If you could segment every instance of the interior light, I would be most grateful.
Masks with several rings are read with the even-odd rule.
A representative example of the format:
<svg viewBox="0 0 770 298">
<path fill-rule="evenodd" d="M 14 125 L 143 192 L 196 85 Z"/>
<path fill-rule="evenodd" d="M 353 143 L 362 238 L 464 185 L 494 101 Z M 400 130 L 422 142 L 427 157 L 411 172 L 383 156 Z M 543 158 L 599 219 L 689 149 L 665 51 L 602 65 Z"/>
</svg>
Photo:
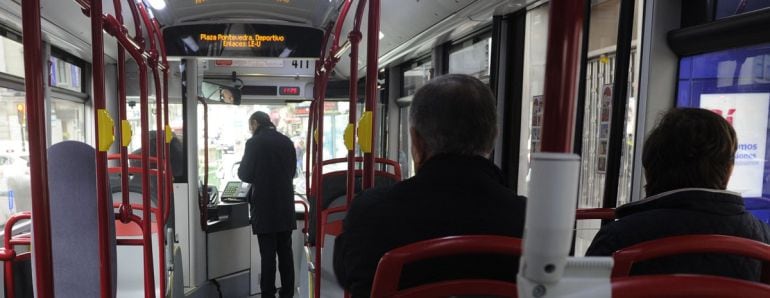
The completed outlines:
<svg viewBox="0 0 770 298">
<path fill-rule="evenodd" d="M 379 38 L 380 40 L 384 38 L 385 36 L 380 30 L 379 34 Z"/>
<path fill-rule="evenodd" d="M 161 10 L 165 8 L 166 6 L 165 0 L 148 0 L 149 3 L 152 8 L 156 10 Z"/>
</svg>

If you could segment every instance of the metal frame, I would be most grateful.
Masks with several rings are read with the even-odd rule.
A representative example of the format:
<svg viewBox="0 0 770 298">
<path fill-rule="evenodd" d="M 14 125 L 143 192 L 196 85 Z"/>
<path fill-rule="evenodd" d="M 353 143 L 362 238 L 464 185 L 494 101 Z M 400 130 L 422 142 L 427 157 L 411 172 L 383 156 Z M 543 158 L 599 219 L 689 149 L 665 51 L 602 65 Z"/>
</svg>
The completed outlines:
<svg viewBox="0 0 770 298">
<path fill-rule="evenodd" d="M 501 168 L 507 186 L 517 193 L 519 176 L 519 160 L 518 156 L 521 149 L 520 141 L 523 94 L 523 83 L 525 50 L 524 43 L 526 36 L 526 18 L 527 10 L 521 10 L 504 16 L 495 16 L 493 20 L 492 43 L 492 70 L 490 74 L 490 85 L 495 92 L 497 100 L 498 124 L 498 130 L 501 136 L 506 136 L 510 139 L 499 137 L 495 149 L 495 160 Z"/>
<path fill-rule="evenodd" d="M 626 111 L 628 103 L 629 71 L 630 64 L 631 44 L 633 32 L 634 14 L 634 0 L 621 0 L 620 6 L 618 35 L 616 41 L 617 46 L 615 60 L 610 127 L 606 172 L 602 208 L 613 208 L 617 206 L 618 194 L 618 185 L 620 176 L 626 115 Z"/>
</svg>

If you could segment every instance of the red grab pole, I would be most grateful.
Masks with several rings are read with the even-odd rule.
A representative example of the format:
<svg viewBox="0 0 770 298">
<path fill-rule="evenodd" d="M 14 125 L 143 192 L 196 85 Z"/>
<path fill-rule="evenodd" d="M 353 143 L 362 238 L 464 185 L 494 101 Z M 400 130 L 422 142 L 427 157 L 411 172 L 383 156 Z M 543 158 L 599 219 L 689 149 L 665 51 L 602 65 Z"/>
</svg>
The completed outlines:
<svg viewBox="0 0 770 298">
<path fill-rule="evenodd" d="M 374 159 L 376 148 L 377 123 L 376 110 L 378 94 L 377 82 L 378 68 L 378 48 L 380 20 L 380 0 L 369 0 L 368 3 L 369 8 L 368 15 L 367 48 L 366 91 L 366 97 L 365 108 L 366 112 L 371 112 L 371 152 L 364 152 L 363 190 L 374 186 Z"/>
<path fill-rule="evenodd" d="M 27 126 L 29 139 L 32 206 L 33 238 L 32 246 L 35 266 L 36 295 L 43 298 L 53 297 L 53 280 L 50 221 L 47 166 L 47 160 L 44 100 L 44 87 L 42 58 L 40 0 L 26 0 L 22 3 L 22 19 L 24 54 Z"/>
<path fill-rule="evenodd" d="M 584 0 L 552 0 L 550 6 L 548 44 L 545 75 L 543 140 L 541 144 L 543 152 L 554 152 L 567 153 L 572 151 L 572 143 L 577 85 L 577 77 L 583 25 L 583 16 Z"/>
<path fill-rule="evenodd" d="M 108 214 L 114 211 L 112 209 L 111 198 L 106 197 L 107 192 L 109 191 L 107 177 L 107 152 L 100 149 L 101 145 L 99 135 L 102 128 L 97 124 L 95 129 L 96 141 L 96 179 L 99 244 L 101 297 L 105 298 L 111 296 L 113 287 L 111 275 L 112 276 L 110 252 L 109 246 L 111 246 L 108 225 L 110 224 Z M 99 119 L 99 113 L 105 109 L 104 70 L 104 48 L 102 10 L 102 1 L 98 0 L 92 0 L 90 9 L 92 30 L 93 88 L 93 93 L 94 115 L 95 119 Z"/>
<path fill-rule="evenodd" d="M 128 147 L 124 146 L 127 136 L 123 134 L 121 128 L 120 141 L 120 154 L 121 174 L 121 198 L 123 203 L 120 207 L 118 217 L 122 223 L 126 224 L 130 222 L 129 215 L 133 213 L 130 203 L 128 188 L 129 181 L 128 160 Z M 118 55 L 117 64 L 118 104 L 120 126 L 122 129 L 123 121 L 127 120 L 126 92 L 125 79 L 126 68 L 125 67 L 125 49 L 117 42 Z M 123 25 L 122 10 L 120 0 L 114 0 L 114 5 L 117 19 L 120 24 Z"/>
<path fill-rule="evenodd" d="M 166 290 L 165 259 L 165 231 L 164 210 L 168 197 L 166 196 L 165 185 L 166 180 L 164 174 L 166 170 L 167 161 L 165 142 L 162 141 L 165 135 L 160 132 L 164 131 L 162 114 L 164 106 L 161 82 L 160 69 L 165 69 L 159 58 L 160 51 L 157 49 L 156 38 L 159 36 L 156 31 L 155 23 L 150 17 L 146 7 L 142 4 L 136 4 L 146 27 L 149 39 L 149 47 L 147 51 L 149 53 L 148 64 L 152 71 L 155 89 L 156 111 L 156 136 L 155 143 L 157 160 L 156 165 L 158 172 L 156 176 L 156 190 L 158 201 L 158 206 L 156 215 L 156 219 L 158 228 L 158 248 L 159 254 L 158 258 L 159 262 L 158 268 L 159 272 L 159 288 L 161 295 L 165 295 Z M 152 266 L 148 269 L 152 270 Z"/>
<path fill-rule="evenodd" d="M 349 123 L 354 133 L 356 129 L 358 90 L 358 65 L 359 47 L 362 36 L 360 30 L 362 17 L 366 1 L 359 1 L 354 20 L 354 24 L 352 29 L 348 36 L 351 50 L 350 57 L 349 99 Z M 347 192 L 346 199 L 348 206 L 351 202 L 355 194 L 355 145 L 348 151 L 347 182 Z M 355 141 L 355 132 L 352 137 Z M 341 16 L 343 20 L 347 16 Z M 347 9 L 343 11 L 347 14 Z"/>
</svg>

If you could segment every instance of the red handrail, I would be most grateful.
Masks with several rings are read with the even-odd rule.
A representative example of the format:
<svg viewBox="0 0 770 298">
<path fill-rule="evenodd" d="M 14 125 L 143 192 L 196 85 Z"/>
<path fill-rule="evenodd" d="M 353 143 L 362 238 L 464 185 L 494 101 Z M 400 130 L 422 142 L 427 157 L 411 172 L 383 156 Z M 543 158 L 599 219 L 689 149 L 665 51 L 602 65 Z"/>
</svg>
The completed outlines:
<svg viewBox="0 0 770 298">
<path fill-rule="evenodd" d="M 576 220 L 585 220 L 594 219 L 609 220 L 613 220 L 616 218 L 615 213 L 615 208 L 587 208 L 583 209 L 576 209 Z"/>
<path fill-rule="evenodd" d="M 762 280 L 766 283 L 770 282 L 770 248 L 768 244 L 750 239 L 741 237 L 722 235 L 686 235 L 669 237 L 643 242 L 617 251 L 613 254 L 614 264 L 612 274 L 613 278 L 618 277 L 628 276 L 634 263 L 667 256 L 697 253 L 714 253 L 743 256 L 763 261 L 763 269 Z"/>
<path fill-rule="evenodd" d="M 166 158 L 167 157 L 163 137 L 162 131 L 164 131 L 162 116 L 164 109 L 164 101 L 161 84 L 160 70 L 166 68 L 159 59 L 160 52 L 157 48 L 156 38 L 161 38 L 156 29 L 156 23 L 150 17 L 146 6 L 140 3 L 136 3 L 147 30 L 150 43 L 148 63 L 152 70 L 156 96 L 156 154 L 161 162 L 156 165 L 161 174 L 156 177 L 157 181 L 158 203 L 159 208 L 156 216 L 159 227 L 158 236 L 159 283 L 159 289 L 163 296 L 166 292 L 166 281 L 165 274 L 166 270 L 165 253 L 163 253 L 165 245 L 165 233 L 162 231 L 165 224 L 163 208 L 168 200 L 165 183 L 167 180 L 165 176 L 166 169 L 168 165 Z"/>
<path fill-rule="evenodd" d="M 640 276 L 616 278 L 612 280 L 612 297 L 616 298 L 637 297 L 770 297 L 770 286 L 763 284 L 723 277 L 698 275 L 651 275 L 647 276 Z"/>
<path fill-rule="evenodd" d="M 441 292 L 441 296 L 474 294 L 479 295 L 487 294 L 492 295 L 515 296 L 515 284 L 509 283 L 474 280 L 459 280 L 452 283 L 441 283 L 432 285 L 420 286 L 413 288 L 409 291 L 399 292 L 399 283 L 403 266 L 420 260 L 455 255 L 478 254 L 491 254 L 521 256 L 521 239 L 512 237 L 485 235 L 468 235 L 466 236 L 452 236 L 416 242 L 387 252 L 380 260 L 373 281 L 371 297 L 402 297 L 416 297 L 437 296 L 436 291 L 442 291 L 443 286 L 449 287 L 458 292 Z M 465 285 L 464 289 L 459 285 Z"/>
<path fill-rule="evenodd" d="M 15 298 L 15 286 L 14 279 L 13 262 L 22 260 L 21 255 L 28 257 L 31 255 L 28 253 L 17 255 L 14 247 L 16 245 L 30 245 L 30 236 L 28 233 L 15 236 L 12 235 L 13 228 L 18 221 L 32 218 L 31 217 L 31 212 L 27 211 L 11 215 L 7 221 L 4 228 L 4 238 L 3 236 L 4 247 L 0 249 L 0 261 L 4 261 L 4 284 L 6 291 L 7 298 Z"/>
<path fill-rule="evenodd" d="M 26 0 L 21 2 L 22 10 L 22 34 L 24 50 L 26 109 L 29 151 L 30 155 L 30 182 L 32 209 L 34 215 L 32 228 L 35 235 L 33 248 L 34 254 L 36 295 L 44 298 L 53 297 L 53 275 L 51 245 L 50 216 L 48 185 L 46 136 L 46 124 L 44 102 L 43 57 L 42 53 L 40 4 L 39 0 Z M 100 237 L 101 243 L 105 243 L 107 239 Z M 105 265 L 107 272 L 109 272 L 109 265 Z M 94 66 L 99 61 L 94 60 Z M 109 259 L 102 259 L 103 263 Z M 95 92 L 95 98 L 99 94 Z"/>
<path fill-rule="evenodd" d="M 169 66 L 168 64 L 164 38 L 160 25 L 157 19 L 154 19 L 154 25 L 160 48 L 160 53 L 163 77 L 163 93 L 162 95 L 164 107 L 163 108 L 165 129 L 170 129 L 169 111 L 168 104 L 169 104 L 168 97 L 168 80 Z M 167 199 L 164 208 L 164 215 L 163 219 L 164 223 L 168 220 L 170 214 L 173 184 L 173 168 L 169 166 L 168 162 L 171 160 L 170 153 L 170 140 L 165 142 L 164 151 L 164 156 L 168 159 L 165 167 L 166 179 L 165 190 Z"/>
</svg>

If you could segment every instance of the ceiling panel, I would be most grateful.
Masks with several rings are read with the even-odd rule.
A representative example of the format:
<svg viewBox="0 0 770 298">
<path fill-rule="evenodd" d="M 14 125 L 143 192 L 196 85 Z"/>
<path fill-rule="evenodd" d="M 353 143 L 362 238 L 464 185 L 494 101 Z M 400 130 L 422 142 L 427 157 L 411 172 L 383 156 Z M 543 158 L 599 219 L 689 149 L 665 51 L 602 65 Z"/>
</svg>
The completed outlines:
<svg viewBox="0 0 770 298">
<path fill-rule="evenodd" d="M 234 20 L 265 20 L 297 23 L 316 27 L 320 27 L 332 5 L 332 1 L 326 0 L 167 0 L 168 4 L 164 10 L 158 12 L 158 17 L 164 24 L 173 25 L 186 22 L 207 21 L 216 21 L 225 19 Z"/>
</svg>

